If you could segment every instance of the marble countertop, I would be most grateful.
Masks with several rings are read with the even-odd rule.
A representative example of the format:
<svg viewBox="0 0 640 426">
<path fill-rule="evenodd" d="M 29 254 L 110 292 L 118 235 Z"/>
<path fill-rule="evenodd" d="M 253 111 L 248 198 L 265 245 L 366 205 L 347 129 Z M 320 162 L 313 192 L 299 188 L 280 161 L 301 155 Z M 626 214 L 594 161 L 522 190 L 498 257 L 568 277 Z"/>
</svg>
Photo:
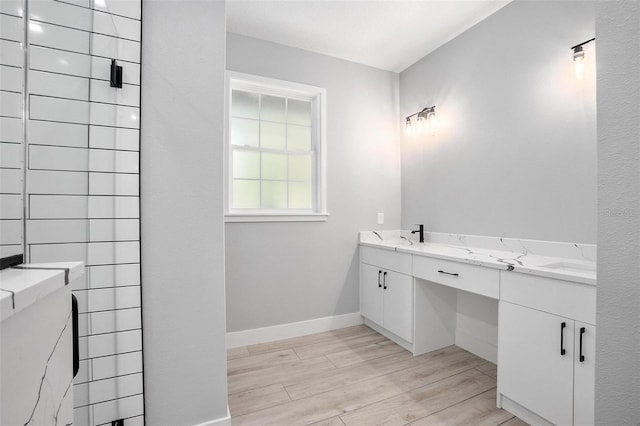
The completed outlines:
<svg viewBox="0 0 640 426">
<path fill-rule="evenodd" d="M 84 274 L 84 262 L 61 262 L 57 263 L 23 264 L 0 271 L 0 320 L 3 321 L 18 312 L 33 304 L 42 298 L 71 282 Z"/>
<path fill-rule="evenodd" d="M 596 246 L 589 244 L 563 243 L 544 241 L 472 236 L 455 234 L 425 233 L 425 243 L 419 243 L 416 236 L 407 231 L 361 231 L 360 236 L 360 244 L 405 253 L 461 262 L 476 265 L 592 285 L 596 285 Z"/>
</svg>

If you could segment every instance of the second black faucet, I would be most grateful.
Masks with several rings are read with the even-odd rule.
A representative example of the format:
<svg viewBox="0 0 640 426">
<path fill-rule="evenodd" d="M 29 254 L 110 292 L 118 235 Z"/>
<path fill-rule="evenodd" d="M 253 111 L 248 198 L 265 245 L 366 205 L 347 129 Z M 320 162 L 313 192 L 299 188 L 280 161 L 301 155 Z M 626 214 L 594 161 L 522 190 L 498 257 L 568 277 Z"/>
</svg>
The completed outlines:
<svg viewBox="0 0 640 426">
<path fill-rule="evenodd" d="M 419 229 L 411 231 L 412 234 L 419 233 L 419 241 L 420 243 L 424 243 L 424 225 L 422 224 L 415 225 L 419 227 Z"/>
</svg>

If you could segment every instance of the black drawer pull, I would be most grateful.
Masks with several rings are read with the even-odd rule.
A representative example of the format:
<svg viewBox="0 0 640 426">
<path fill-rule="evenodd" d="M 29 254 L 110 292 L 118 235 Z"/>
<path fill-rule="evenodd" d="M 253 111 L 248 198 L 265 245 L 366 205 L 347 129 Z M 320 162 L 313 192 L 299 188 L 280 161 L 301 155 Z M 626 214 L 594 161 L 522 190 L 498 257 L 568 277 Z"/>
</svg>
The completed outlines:
<svg viewBox="0 0 640 426">
<path fill-rule="evenodd" d="M 378 272 L 378 287 L 380 288 L 382 287 L 381 280 L 381 276 L 382 272 L 380 269 Z"/>
<path fill-rule="evenodd" d="M 566 322 L 562 322 L 561 325 L 561 334 L 560 338 L 561 342 L 560 347 L 560 353 L 563 357 L 566 353 L 566 351 L 564 348 L 564 330 L 566 327 Z"/>
<path fill-rule="evenodd" d="M 73 347 L 73 377 L 75 378 L 79 370 L 79 341 L 78 318 L 78 303 L 76 297 L 72 294 L 72 325 Z"/>
<path fill-rule="evenodd" d="M 585 327 L 581 327 L 580 329 L 579 350 L 579 360 L 580 362 L 584 362 L 585 360 L 585 358 L 583 354 L 583 335 L 584 335 L 586 331 Z"/>
<path fill-rule="evenodd" d="M 454 276 L 459 276 L 459 274 L 458 273 L 454 273 L 448 272 L 441 270 L 439 270 L 436 272 L 449 275 Z"/>
<path fill-rule="evenodd" d="M 387 289 L 386 280 L 387 273 L 386 270 L 383 274 L 383 289 L 385 290 Z"/>
</svg>

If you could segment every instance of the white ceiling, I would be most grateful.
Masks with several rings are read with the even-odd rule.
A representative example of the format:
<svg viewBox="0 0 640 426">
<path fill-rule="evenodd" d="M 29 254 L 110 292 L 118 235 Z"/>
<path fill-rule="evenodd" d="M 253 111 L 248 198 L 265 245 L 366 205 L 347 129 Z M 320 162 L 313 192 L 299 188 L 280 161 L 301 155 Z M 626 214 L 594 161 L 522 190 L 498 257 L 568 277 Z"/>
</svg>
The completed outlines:
<svg viewBox="0 0 640 426">
<path fill-rule="evenodd" d="M 400 72 L 421 58 L 503 7 L 512 0 L 377 0 L 229 0 L 227 4 L 227 31 L 316 52 L 396 72 Z"/>
</svg>

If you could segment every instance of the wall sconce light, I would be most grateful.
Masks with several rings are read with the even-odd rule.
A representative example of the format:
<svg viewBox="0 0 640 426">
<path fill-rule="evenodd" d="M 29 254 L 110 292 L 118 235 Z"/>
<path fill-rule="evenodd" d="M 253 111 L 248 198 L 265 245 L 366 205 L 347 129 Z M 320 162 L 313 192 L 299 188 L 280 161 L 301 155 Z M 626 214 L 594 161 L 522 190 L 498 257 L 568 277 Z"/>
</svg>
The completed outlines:
<svg viewBox="0 0 640 426">
<path fill-rule="evenodd" d="M 583 67 L 584 51 L 583 46 L 595 40 L 595 38 L 590 39 L 579 44 L 572 47 L 571 48 L 573 52 L 573 60 L 575 64 L 576 76 L 577 80 L 582 80 L 583 76 Z"/>
<path fill-rule="evenodd" d="M 417 115 L 415 124 L 416 130 L 420 133 L 425 126 L 425 122 L 433 135 L 435 132 L 435 105 L 430 107 L 426 107 L 419 111 L 406 117 L 405 126 L 407 135 L 411 134 L 414 126 L 411 118 Z"/>
</svg>

